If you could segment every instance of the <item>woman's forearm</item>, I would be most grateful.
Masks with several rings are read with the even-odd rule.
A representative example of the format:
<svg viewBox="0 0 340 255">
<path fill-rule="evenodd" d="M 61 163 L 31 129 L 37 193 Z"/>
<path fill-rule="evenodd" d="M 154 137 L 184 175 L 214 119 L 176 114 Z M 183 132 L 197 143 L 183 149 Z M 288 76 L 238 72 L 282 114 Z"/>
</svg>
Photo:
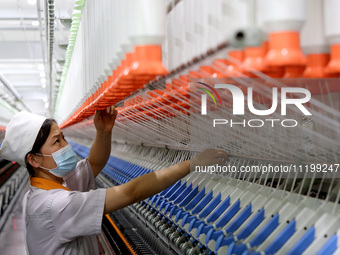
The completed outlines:
<svg viewBox="0 0 340 255">
<path fill-rule="evenodd" d="M 190 171 L 190 161 L 188 160 L 166 168 L 150 173 L 140 176 L 126 183 L 119 186 L 114 187 L 107 189 L 106 193 L 105 208 L 105 213 L 109 213 L 122 208 L 130 204 L 141 201 L 153 195 L 158 193 L 167 188 L 173 184 L 180 179 L 186 176 Z"/>
<path fill-rule="evenodd" d="M 139 177 L 137 177 L 141 179 L 135 179 L 131 180 L 131 186 L 135 193 L 134 197 L 136 202 L 141 201 L 153 195 L 158 193 L 167 188 L 183 177 L 190 173 L 190 160 L 182 162 L 164 169 L 159 170 Z"/>
<path fill-rule="evenodd" d="M 88 160 L 93 170 L 94 176 L 96 177 L 100 172 L 106 164 L 110 156 L 111 150 L 111 136 L 112 136 L 111 132 L 97 132 L 95 140 L 91 147 L 89 155 Z"/>
</svg>

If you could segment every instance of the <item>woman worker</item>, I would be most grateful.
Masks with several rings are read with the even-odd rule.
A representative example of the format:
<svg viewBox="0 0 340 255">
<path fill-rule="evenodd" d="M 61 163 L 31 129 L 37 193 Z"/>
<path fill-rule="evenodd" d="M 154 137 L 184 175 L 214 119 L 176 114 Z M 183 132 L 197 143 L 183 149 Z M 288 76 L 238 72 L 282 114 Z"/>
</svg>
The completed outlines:
<svg viewBox="0 0 340 255">
<path fill-rule="evenodd" d="M 226 153 L 219 150 L 205 150 L 189 161 L 182 162 L 164 169 L 140 176 L 124 184 L 106 189 L 95 189 L 94 180 L 106 164 L 109 158 L 111 150 L 111 135 L 117 113 L 114 107 L 110 107 L 105 110 L 96 111 L 94 118 L 94 124 L 97 131 L 95 140 L 91 148 L 88 158 L 77 162 L 77 157 L 55 121 L 38 115 L 26 112 L 20 112 L 13 117 L 7 127 L 5 137 L 0 150 L 0 157 L 17 162 L 28 169 L 30 176 L 30 187 L 23 200 L 23 215 L 26 228 L 25 234 L 28 251 L 30 255 L 53 254 L 53 255 L 62 254 L 68 255 L 83 254 L 94 255 L 99 253 L 98 243 L 96 235 L 101 233 L 102 215 L 109 213 L 145 199 L 167 188 L 186 175 L 190 173 L 190 167 L 220 163 L 222 164 L 221 158 L 227 159 Z"/>
</svg>

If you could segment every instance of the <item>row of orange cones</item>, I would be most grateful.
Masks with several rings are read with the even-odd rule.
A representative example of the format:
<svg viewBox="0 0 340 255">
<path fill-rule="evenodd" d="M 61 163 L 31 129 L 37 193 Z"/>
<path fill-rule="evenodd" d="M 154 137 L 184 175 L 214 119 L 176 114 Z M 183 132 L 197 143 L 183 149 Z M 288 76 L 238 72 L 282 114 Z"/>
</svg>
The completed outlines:
<svg viewBox="0 0 340 255">
<path fill-rule="evenodd" d="M 340 45 L 331 45 L 331 52 L 332 57 L 331 61 L 329 53 L 322 53 L 310 54 L 305 57 L 300 48 L 299 32 L 282 32 L 278 33 L 273 33 L 269 35 L 269 43 L 265 42 L 259 47 L 247 47 L 244 52 L 245 57 L 243 61 L 244 65 L 262 72 L 273 78 L 298 78 L 302 77 L 307 78 L 339 78 L 340 68 Z M 254 77 L 254 75 L 245 71 L 244 73 L 250 77 Z M 237 56 L 241 60 L 243 56 Z"/>
<path fill-rule="evenodd" d="M 154 119 L 161 119 L 185 114 L 188 115 L 191 113 L 200 113 L 200 107 L 201 101 L 196 89 L 190 83 L 192 78 L 208 78 L 214 77 L 220 79 L 219 82 L 237 85 L 246 95 L 249 86 L 253 87 L 253 101 L 259 104 L 265 104 L 270 108 L 272 101 L 272 95 L 264 92 L 263 87 L 276 87 L 276 85 L 270 82 L 263 84 L 263 80 L 257 78 L 253 78 L 247 81 L 247 85 L 244 85 L 240 79 L 235 80 L 217 71 L 211 66 L 202 66 L 198 71 L 190 71 L 188 75 L 180 75 L 178 79 L 173 79 L 171 83 L 167 83 L 165 89 L 148 91 L 145 95 L 139 95 L 125 101 L 123 107 L 117 108 L 119 112 L 118 120 L 123 123 L 127 120 L 138 122 L 142 122 Z M 281 79 L 282 86 L 293 87 L 300 87 L 307 88 L 312 95 L 318 95 L 331 93 L 340 91 L 339 80 L 337 79 L 327 80 L 327 86 L 321 86 L 318 79 L 309 80 L 307 85 L 304 79 L 295 78 L 290 79 Z M 229 102 L 225 97 L 230 97 L 229 94 L 220 93 L 223 102 Z M 212 104 L 208 108 L 213 111 L 220 109 L 220 105 L 216 106 Z M 213 62 L 225 62 L 225 60 L 219 59 Z M 207 79 L 205 83 L 212 83 Z"/>
<path fill-rule="evenodd" d="M 149 81 L 158 76 L 163 76 L 167 74 L 167 72 L 162 63 L 161 51 L 161 47 L 157 45 L 149 45 L 145 46 L 136 46 L 134 52 L 126 54 L 126 58 L 122 61 L 120 66 L 115 69 L 112 73 L 96 92 L 85 101 L 81 107 L 74 112 L 72 116 L 61 125 L 62 128 L 72 125 L 85 119 L 93 115 L 96 110 L 104 109 L 122 100 L 128 96 L 133 92 L 141 88 Z"/>
<path fill-rule="evenodd" d="M 244 51 L 238 50 L 229 52 L 229 57 L 243 64 L 240 65 L 231 60 L 223 59 L 216 59 L 211 66 L 203 66 L 197 71 L 190 71 L 188 75 L 173 80 L 171 85 L 167 85 L 167 88 L 163 91 L 158 91 L 161 97 L 154 98 L 155 93 L 150 93 L 149 101 L 143 102 L 141 96 L 126 102 L 123 108 L 118 109 L 121 117 L 128 116 L 129 108 L 134 107 L 141 111 L 134 117 L 151 116 L 155 117 L 170 113 L 167 110 L 158 108 L 156 100 L 162 103 L 167 102 L 173 108 L 181 111 L 188 112 L 184 109 L 190 109 L 189 102 L 185 100 L 178 100 L 171 96 L 171 93 L 179 94 L 186 98 L 189 96 L 190 85 L 189 78 L 216 78 L 239 77 L 258 77 L 250 69 L 261 72 L 273 78 L 297 78 L 301 77 L 310 78 L 338 78 L 340 71 L 340 45 L 333 45 L 331 49 L 332 58 L 331 62 L 329 54 L 309 54 L 306 59 L 300 49 L 299 34 L 296 32 L 283 32 L 271 34 L 269 38 L 269 42 L 264 42 L 260 47 L 247 47 Z M 139 89 L 151 80 L 158 76 L 165 76 L 167 72 L 162 63 L 161 52 L 160 46 L 152 45 L 147 46 L 136 46 L 134 53 L 128 53 L 118 68 L 108 78 L 92 96 L 88 98 L 80 108 L 66 121 L 61 126 L 63 129 L 93 115 L 97 109 L 103 109 L 120 101 Z"/>
</svg>

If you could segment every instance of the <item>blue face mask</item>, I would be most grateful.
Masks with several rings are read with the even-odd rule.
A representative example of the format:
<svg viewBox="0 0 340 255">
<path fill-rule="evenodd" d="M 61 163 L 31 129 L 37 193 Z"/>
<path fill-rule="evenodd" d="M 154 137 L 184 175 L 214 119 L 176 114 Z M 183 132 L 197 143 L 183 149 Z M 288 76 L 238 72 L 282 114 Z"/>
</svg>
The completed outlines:
<svg viewBox="0 0 340 255">
<path fill-rule="evenodd" d="M 70 144 L 68 144 L 68 145 L 50 155 L 40 154 L 37 153 L 37 155 L 47 156 L 52 157 L 57 165 L 58 166 L 54 169 L 50 169 L 40 166 L 40 168 L 47 170 L 54 175 L 58 177 L 63 178 L 75 168 L 77 164 L 77 157 Z"/>
</svg>

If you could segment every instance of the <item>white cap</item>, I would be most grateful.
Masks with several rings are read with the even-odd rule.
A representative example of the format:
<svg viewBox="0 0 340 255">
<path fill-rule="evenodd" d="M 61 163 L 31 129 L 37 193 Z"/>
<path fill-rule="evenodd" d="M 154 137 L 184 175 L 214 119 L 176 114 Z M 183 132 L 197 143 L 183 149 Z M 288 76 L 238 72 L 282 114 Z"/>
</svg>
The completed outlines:
<svg viewBox="0 0 340 255">
<path fill-rule="evenodd" d="M 47 118 L 39 115 L 23 111 L 13 116 L 6 128 L 5 137 L 3 141 L 2 145 L 0 149 L 0 157 L 8 160 L 18 162 L 21 166 L 25 166 L 25 158 L 26 154 L 32 150 L 34 144 L 41 127 L 43 123 Z"/>
</svg>

